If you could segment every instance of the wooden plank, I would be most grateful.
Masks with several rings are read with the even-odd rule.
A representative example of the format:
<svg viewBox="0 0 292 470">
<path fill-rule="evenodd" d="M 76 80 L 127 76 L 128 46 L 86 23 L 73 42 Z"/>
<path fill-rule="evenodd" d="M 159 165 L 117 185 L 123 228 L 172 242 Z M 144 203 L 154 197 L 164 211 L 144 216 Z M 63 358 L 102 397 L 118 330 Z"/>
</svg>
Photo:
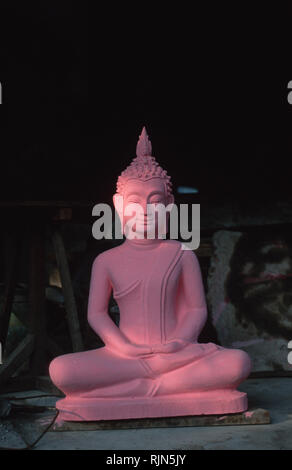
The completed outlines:
<svg viewBox="0 0 292 470">
<path fill-rule="evenodd" d="M 47 351 L 51 353 L 54 357 L 59 356 L 65 354 L 64 350 L 50 337 L 47 334 L 46 339 L 46 345 Z M 23 311 L 16 311 L 14 313 L 18 320 L 27 328 L 29 328 L 29 320 Z"/>
<path fill-rule="evenodd" d="M 72 285 L 70 272 L 65 249 L 62 237 L 59 231 L 55 230 L 52 236 L 56 257 L 61 279 L 67 318 L 73 350 L 75 352 L 83 350 L 83 342 L 81 334 L 79 321 L 75 298 Z"/>
<path fill-rule="evenodd" d="M 37 212 L 32 214 L 30 238 L 30 255 L 29 278 L 29 295 L 30 313 L 29 318 L 30 332 L 35 335 L 35 347 L 31 359 L 31 371 L 33 375 L 41 375 L 45 370 L 46 366 L 45 362 L 46 352 L 46 326 L 45 303 L 45 224 L 40 214 Z"/>
<path fill-rule="evenodd" d="M 0 383 L 1 383 L 10 378 L 28 358 L 31 354 L 33 350 L 34 346 L 34 341 L 35 337 L 31 334 L 27 334 L 27 335 L 16 348 L 3 363 L 0 367 Z"/>
<path fill-rule="evenodd" d="M 48 376 L 38 376 L 40 377 L 35 377 L 34 388 L 34 389 L 42 391 L 46 393 L 62 397 L 66 396 L 56 387 Z"/>
<path fill-rule="evenodd" d="M 65 395 L 56 387 L 48 376 L 40 376 L 34 377 L 25 375 L 27 376 L 21 376 L 11 377 L 4 382 L 6 383 L 1 383 L 1 394 L 13 393 L 13 392 L 36 391 L 40 391 L 53 396 L 59 396 L 61 399 Z"/>
<path fill-rule="evenodd" d="M 255 371 L 250 374 L 249 378 L 264 378 L 283 377 L 292 377 L 292 370 L 268 370 L 264 371 Z"/>
<path fill-rule="evenodd" d="M 4 247 L 3 245 L 5 259 L 6 271 L 5 288 L 3 301 L 0 312 L 0 341 L 2 349 L 2 354 L 4 353 L 5 347 L 8 331 L 15 289 L 17 277 L 17 270 L 20 248 L 20 242 L 18 237 L 15 233 L 11 233 L 11 227 L 4 234 Z M 13 225 L 12 228 L 13 231 Z"/>
<path fill-rule="evenodd" d="M 1 382 L 1 394 L 20 392 L 34 390 L 35 388 L 35 380 L 33 377 L 21 376 L 17 376 L 15 377 L 11 377 L 4 381 L 6 382 L 4 383 Z M 1 365 L 0 367 L 0 372 L 1 370 Z"/>
<path fill-rule="evenodd" d="M 47 342 L 46 347 L 47 345 L 47 351 L 48 351 L 55 357 L 65 354 L 63 349 L 53 340 L 49 337 L 47 335 Z"/>
<path fill-rule="evenodd" d="M 258 408 L 259 409 L 252 409 L 248 411 L 240 413 L 223 415 L 184 416 L 180 417 L 160 418 L 134 419 L 127 420 L 82 422 L 73 422 L 67 421 L 57 422 L 51 430 L 52 431 L 60 432 L 67 431 L 89 431 L 102 430 L 125 429 L 159 428 L 172 427 L 187 427 L 210 426 L 223 426 L 246 425 L 270 424 L 270 415 L 267 410 Z"/>
</svg>

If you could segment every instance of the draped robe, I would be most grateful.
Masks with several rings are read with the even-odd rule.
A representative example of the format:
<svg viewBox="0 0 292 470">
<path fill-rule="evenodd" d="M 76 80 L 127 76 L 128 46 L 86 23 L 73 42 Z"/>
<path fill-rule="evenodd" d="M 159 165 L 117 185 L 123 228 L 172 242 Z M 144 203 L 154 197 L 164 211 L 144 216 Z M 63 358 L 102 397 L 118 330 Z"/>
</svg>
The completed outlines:
<svg viewBox="0 0 292 470">
<path fill-rule="evenodd" d="M 172 335 L 180 316 L 184 314 L 187 309 L 187 300 L 184 296 L 185 292 L 181 285 L 182 269 L 182 257 L 194 254 L 182 249 L 182 245 L 178 242 L 166 241 L 159 246 L 155 255 L 148 253 L 154 257 L 151 269 L 145 271 L 143 275 L 121 290 L 112 292 L 118 304 L 120 312 L 120 329 L 131 342 L 135 343 L 150 344 L 164 343 L 168 341 Z M 195 338 L 192 342 L 178 351 L 165 354 L 156 354 L 139 359 L 141 363 L 153 377 L 198 360 L 221 348 L 213 343 L 199 344 Z M 189 315 L 201 315 L 206 308 L 200 272 L 197 269 L 197 279 L 189 279 L 190 283 L 198 282 L 193 287 L 198 293 L 198 306 L 192 309 Z"/>
<path fill-rule="evenodd" d="M 66 394 L 66 398 L 57 403 L 62 418 L 72 420 L 112 419 L 154 416 L 169 416 L 189 414 L 214 414 L 224 412 L 239 412 L 247 407 L 246 394 L 235 390 L 236 386 L 246 378 L 250 371 L 250 360 L 243 351 L 225 349 L 212 343 L 200 344 L 197 340 L 206 319 L 206 304 L 199 265 L 195 253 L 181 249 L 181 244 L 171 240 L 166 240 L 154 246 L 137 247 L 127 242 L 98 256 L 93 265 L 88 310 L 89 322 L 96 333 L 103 339 L 105 346 L 95 350 L 64 355 L 53 360 L 50 366 L 50 375 L 55 385 Z M 134 356 L 125 352 L 123 345 L 128 344 L 156 346 L 181 339 L 185 341 L 181 348 L 173 352 L 163 353 L 157 352 Z M 120 321 L 118 328 L 110 318 L 108 312 L 108 302 L 112 291 L 120 310 Z M 133 406 L 133 397 L 137 405 Z"/>
</svg>

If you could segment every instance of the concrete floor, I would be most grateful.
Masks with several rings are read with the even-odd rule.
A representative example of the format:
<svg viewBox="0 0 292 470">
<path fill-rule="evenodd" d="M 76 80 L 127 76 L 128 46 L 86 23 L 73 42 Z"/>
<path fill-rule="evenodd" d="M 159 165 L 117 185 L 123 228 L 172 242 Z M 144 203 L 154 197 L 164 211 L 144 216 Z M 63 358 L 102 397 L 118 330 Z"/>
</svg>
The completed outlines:
<svg viewBox="0 0 292 470">
<path fill-rule="evenodd" d="M 269 410 L 271 417 L 271 424 L 267 425 L 226 426 L 208 427 L 188 427 L 121 430 L 109 430 L 62 432 L 48 432 L 37 445 L 36 449 L 51 450 L 55 449 L 80 450 L 183 450 L 191 449 L 214 450 L 220 449 L 229 450 L 255 450 L 292 449 L 292 377 L 290 378 L 280 378 L 248 379 L 239 389 L 248 393 L 250 407 L 263 408 Z M 15 422 L 7 418 L 0 422 L 0 446 L 10 447 L 23 446 L 24 442 L 21 436 L 31 443 L 38 436 L 40 432 L 32 418 Z M 32 404 L 45 405 L 54 405 L 56 398 L 40 398 L 28 402 Z M 40 394 L 44 392 L 35 391 L 15 394 L 12 396 L 28 396 L 34 394 Z"/>
</svg>

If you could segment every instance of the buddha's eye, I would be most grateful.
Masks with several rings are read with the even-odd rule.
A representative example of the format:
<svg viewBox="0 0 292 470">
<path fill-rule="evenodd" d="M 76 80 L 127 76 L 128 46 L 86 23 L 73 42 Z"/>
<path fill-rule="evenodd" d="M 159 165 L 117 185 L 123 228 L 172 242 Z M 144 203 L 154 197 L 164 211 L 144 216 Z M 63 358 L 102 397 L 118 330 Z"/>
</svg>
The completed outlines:
<svg viewBox="0 0 292 470">
<path fill-rule="evenodd" d="M 133 198 L 127 200 L 127 204 L 137 204 L 140 202 L 136 199 L 131 199 Z"/>
</svg>

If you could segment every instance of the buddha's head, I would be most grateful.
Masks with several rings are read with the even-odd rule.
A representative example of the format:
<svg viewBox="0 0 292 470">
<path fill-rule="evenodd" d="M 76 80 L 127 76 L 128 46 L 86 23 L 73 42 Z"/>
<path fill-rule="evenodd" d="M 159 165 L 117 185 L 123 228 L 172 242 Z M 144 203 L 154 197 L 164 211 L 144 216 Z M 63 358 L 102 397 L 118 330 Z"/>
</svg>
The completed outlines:
<svg viewBox="0 0 292 470">
<path fill-rule="evenodd" d="M 158 215 L 159 207 L 171 208 L 174 200 L 172 192 L 172 183 L 166 171 L 161 168 L 152 155 L 152 146 L 144 126 L 138 141 L 136 151 L 136 156 L 131 163 L 120 175 L 117 182 L 117 190 L 113 199 L 116 210 L 118 214 L 125 234 L 127 238 L 131 238 L 127 229 L 131 228 L 136 234 L 135 238 L 146 238 L 149 232 L 156 235 L 149 238 L 157 238 L 157 230 L 159 219 Z"/>
</svg>

